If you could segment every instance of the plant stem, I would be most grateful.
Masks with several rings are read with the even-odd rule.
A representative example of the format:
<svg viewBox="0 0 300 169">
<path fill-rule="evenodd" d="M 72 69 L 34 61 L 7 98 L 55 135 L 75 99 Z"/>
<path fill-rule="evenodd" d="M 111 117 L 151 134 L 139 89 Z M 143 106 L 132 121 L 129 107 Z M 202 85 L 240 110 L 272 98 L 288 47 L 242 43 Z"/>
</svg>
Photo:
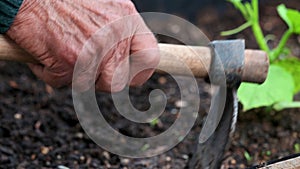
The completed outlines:
<svg viewBox="0 0 300 169">
<path fill-rule="evenodd" d="M 300 103 L 299 101 L 297 102 L 281 102 L 274 105 L 273 107 L 275 110 L 280 111 L 287 108 L 298 108 L 300 107 Z"/>
<path fill-rule="evenodd" d="M 256 40 L 260 48 L 268 53 L 269 57 L 270 56 L 270 52 L 271 53 L 266 41 L 265 40 L 265 39 L 260 26 L 259 23 L 258 19 L 257 21 L 253 22 L 252 25 L 252 29 Z"/>
<path fill-rule="evenodd" d="M 259 15 L 258 0 L 253 0 L 252 3 L 253 12 L 252 15 L 252 30 L 256 40 L 260 48 L 268 53 L 269 57 L 271 53 L 270 51 L 270 48 L 268 46 L 259 23 Z"/>
<path fill-rule="evenodd" d="M 270 56 L 270 60 L 271 62 L 277 59 L 282 52 L 289 38 L 293 33 L 294 32 L 290 29 L 288 29 L 284 34 L 281 39 L 278 45 L 275 49 L 272 50 L 272 54 Z"/>
<path fill-rule="evenodd" d="M 256 19 L 259 20 L 259 6 L 258 8 L 259 5 L 258 0 L 252 0 L 252 3 L 253 13 L 256 14 Z"/>
<path fill-rule="evenodd" d="M 236 34 L 251 26 L 253 24 L 249 21 L 240 26 L 234 29 L 228 31 L 224 31 L 222 32 L 221 33 L 222 36 L 226 36 Z"/>
<path fill-rule="evenodd" d="M 229 2 L 231 2 L 235 7 L 236 8 L 241 12 L 244 18 L 249 18 L 249 16 L 245 8 L 245 7 L 241 1 L 229 0 Z"/>
</svg>

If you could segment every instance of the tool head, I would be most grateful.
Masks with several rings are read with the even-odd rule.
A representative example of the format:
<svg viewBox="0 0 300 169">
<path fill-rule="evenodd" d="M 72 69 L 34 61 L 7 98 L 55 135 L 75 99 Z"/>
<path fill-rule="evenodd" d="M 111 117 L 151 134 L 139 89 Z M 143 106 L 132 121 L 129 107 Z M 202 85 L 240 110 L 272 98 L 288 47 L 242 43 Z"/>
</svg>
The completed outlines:
<svg viewBox="0 0 300 169">
<path fill-rule="evenodd" d="M 244 62 L 244 51 L 245 47 L 244 40 L 225 40 L 223 41 L 215 41 L 210 44 L 211 47 L 212 59 L 209 76 L 211 83 L 216 86 L 215 88 L 215 92 L 212 97 L 212 101 L 219 104 L 212 105 L 208 114 L 207 120 L 206 120 L 201 132 L 199 140 L 203 144 L 214 132 L 218 126 L 222 116 L 225 105 L 226 97 L 226 90 L 233 87 L 237 88 L 241 82 L 242 78 Z"/>
<path fill-rule="evenodd" d="M 233 87 L 236 83 L 245 82 L 263 83 L 267 77 L 269 65 L 269 61 L 266 53 L 262 51 L 256 50 L 245 50 L 245 41 L 241 39 L 236 40 L 220 40 L 211 42 L 210 44 L 212 56 L 212 59 L 209 76 L 211 83 L 219 85 L 226 79 L 226 84 Z"/>
<path fill-rule="evenodd" d="M 232 86 L 236 84 L 241 82 L 243 69 L 244 65 L 244 58 L 245 44 L 244 40 L 222 40 L 220 41 L 214 41 L 210 43 L 211 51 L 212 55 L 212 59 L 209 76 L 210 80 L 213 84 L 220 85 L 221 85 L 226 81 L 226 85 Z"/>
<path fill-rule="evenodd" d="M 212 101 L 218 104 L 212 105 L 199 137 L 197 153 L 200 157 L 198 162 L 195 157 L 191 164 L 194 166 L 200 165 L 205 168 L 219 168 L 221 164 L 221 160 L 227 143 L 229 138 L 230 133 L 233 133 L 238 112 L 237 107 L 237 102 L 236 91 L 243 79 L 243 71 L 248 71 L 244 69 L 245 65 L 245 54 L 244 56 L 245 45 L 244 40 L 228 40 L 224 41 L 215 41 L 210 44 L 212 56 L 212 60 L 209 75 L 210 81 L 215 87 L 215 92 L 212 97 Z M 255 70 L 255 67 L 250 68 Z"/>
</svg>

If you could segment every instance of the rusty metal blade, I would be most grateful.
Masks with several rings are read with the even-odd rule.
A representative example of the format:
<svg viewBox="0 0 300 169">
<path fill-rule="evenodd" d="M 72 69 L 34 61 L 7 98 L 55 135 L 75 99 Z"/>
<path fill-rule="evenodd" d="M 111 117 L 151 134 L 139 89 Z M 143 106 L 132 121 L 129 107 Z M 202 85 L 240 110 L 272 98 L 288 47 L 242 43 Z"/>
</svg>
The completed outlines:
<svg viewBox="0 0 300 169">
<path fill-rule="evenodd" d="M 200 137 L 197 147 L 197 149 L 189 163 L 189 168 L 192 169 L 219 169 L 221 166 L 224 153 L 230 137 L 230 134 L 232 130 L 232 123 L 236 117 L 236 115 L 234 115 L 236 110 L 235 106 L 237 101 L 236 98 L 235 94 L 236 92 L 236 88 L 228 88 L 227 90 L 225 107 L 219 123 L 214 133 L 204 142 L 200 142 Z"/>
</svg>

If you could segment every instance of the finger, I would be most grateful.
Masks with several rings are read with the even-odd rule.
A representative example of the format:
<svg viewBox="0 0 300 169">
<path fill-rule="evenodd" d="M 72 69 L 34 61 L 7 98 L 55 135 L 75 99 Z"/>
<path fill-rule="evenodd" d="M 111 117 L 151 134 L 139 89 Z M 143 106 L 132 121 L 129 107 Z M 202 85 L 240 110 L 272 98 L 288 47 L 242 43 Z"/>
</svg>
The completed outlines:
<svg viewBox="0 0 300 169">
<path fill-rule="evenodd" d="M 121 91 L 125 87 L 128 82 L 129 78 L 129 51 L 130 49 L 128 45 L 129 44 L 129 40 L 125 40 L 121 42 L 114 48 L 115 49 L 110 50 L 101 64 L 102 66 L 99 67 L 99 73 L 98 78 L 96 81 L 96 90 L 100 91 L 111 92 L 117 92 Z"/>
<path fill-rule="evenodd" d="M 57 88 L 64 86 L 66 86 L 70 84 L 72 79 L 72 74 L 70 75 L 69 73 L 62 71 L 60 73 L 56 73 L 49 70 L 47 68 L 40 64 L 36 64 L 28 63 L 28 65 L 34 74 L 40 79 L 44 81 L 51 86 Z"/>
<path fill-rule="evenodd" d="M 141 85 L 149 79 L 153 73 L 159 62 L 160 57 L 157 42 L 153 34 L 148 30 L 149 31 L 141 32 L 138 34 L 134 35 L 131 46 L 130 69 L 130 80 L 131 78 L 130 85 L 133 86 L 137 86 Z"/>
</svg>

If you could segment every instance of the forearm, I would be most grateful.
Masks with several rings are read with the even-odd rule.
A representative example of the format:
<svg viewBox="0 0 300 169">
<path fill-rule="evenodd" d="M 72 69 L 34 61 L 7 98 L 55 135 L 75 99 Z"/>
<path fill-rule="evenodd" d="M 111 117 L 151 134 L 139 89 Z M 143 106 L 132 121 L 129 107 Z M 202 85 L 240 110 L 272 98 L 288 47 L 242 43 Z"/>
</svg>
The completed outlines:
<svg viewBox="0 0 300 169">
<path fill-rule="evenodd" d="M 2 34 L 6 32 L 9 29 L 13 22 L 15 17 L 16 16 L 21 5 L 23 1 L 24 0 L 0 0 L 0 33 Z"/>
</svg>

